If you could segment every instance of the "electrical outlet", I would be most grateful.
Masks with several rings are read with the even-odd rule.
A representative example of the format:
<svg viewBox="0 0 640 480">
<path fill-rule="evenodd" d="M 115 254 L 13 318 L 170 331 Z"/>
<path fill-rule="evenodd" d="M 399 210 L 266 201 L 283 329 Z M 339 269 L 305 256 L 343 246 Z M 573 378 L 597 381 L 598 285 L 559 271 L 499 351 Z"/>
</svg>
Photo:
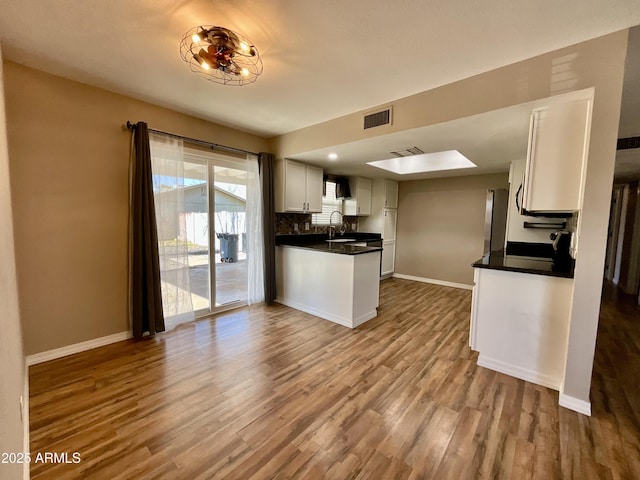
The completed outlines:
<svg viewBox="0 0 640 480">
<path fill-rule="evenodd" d="M 298 229 L 298 224 L 296 223 L 294 223 L 293 226 L 294 231 L 296 232 L 300 229 Z"/>
<path fill-rule="evenodd" d="M 353 223 L 352 226 L 352 230 L 355 231 L 356 231 L 357 227 L 357 223 Z"/>
<path fill-rule="evenodd" d="M 307 221 L 305 224 L 305 231 L 308 231 L 310 229 L 310 225 Z"/>
</svg>

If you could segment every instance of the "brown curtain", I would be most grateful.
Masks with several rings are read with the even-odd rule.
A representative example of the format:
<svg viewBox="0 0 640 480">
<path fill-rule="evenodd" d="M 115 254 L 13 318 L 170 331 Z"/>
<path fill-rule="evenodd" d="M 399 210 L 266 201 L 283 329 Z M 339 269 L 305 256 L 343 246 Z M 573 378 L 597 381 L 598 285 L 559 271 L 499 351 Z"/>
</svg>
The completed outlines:
<svg viewBox="0 0 640 480">
<path fill-rule="evenodd" d="M 273 165 L 275 158 L 273 154 L 267 153 L 260 153 L 258 156 L 262 187 L 263 207 L 264 258 L 264 283 L 265 303 L 271 304 L 275 301 L 276 295 L 275 247 L 275 226 L 276 222 L 275 215 L 274 184 L 274 178 Z"/>
<path fill-rule="evenodd" d="M 131 197 L 130 260 L 130 311 L 133 334 L 135 338 L 141 338 L 146 333 L 152 335 L 165 330 L 163 314 L 160 278 L 160 270 L 156 221 L 148 126 L 143 121 L 135 124 L 132 165 Z"/>
</svg>

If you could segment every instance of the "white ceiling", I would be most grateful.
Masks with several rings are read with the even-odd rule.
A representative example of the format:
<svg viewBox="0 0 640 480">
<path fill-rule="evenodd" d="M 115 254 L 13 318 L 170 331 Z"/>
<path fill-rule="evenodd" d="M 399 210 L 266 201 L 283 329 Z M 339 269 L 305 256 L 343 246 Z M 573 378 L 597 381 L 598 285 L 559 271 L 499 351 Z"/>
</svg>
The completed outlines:
<svg viewBox="0 0 640 480">
<path fill-rule="evenodd" d="M 640 2 L 636 0 L 578 0 L 522 2 L 486 0 L 480 4 L 466 0 L 340 0 L 181 0 L 0 0 L 0 39 L 6 59 L 257 134 L 270 137 L 378 105 L 556 49 L 640 24 Z M 223 86 L 209 82 L 190 72 L 179 56 L 179 40 L 191 27 L 204 24 L 220 25 L 242 33 L 256 45 L 264 61 L 264 72 L 255 84 L 241 87 Z M 516 155 L 524 147 L 512 137 L 503 142 L 517 127 L 495 114 L 491 125 L 471 125 L 473 117 L 414 134 L 449 139 L 463 153 L 475 145 L 480 154 L 490 158 L 498 146 Z M 380 145 L 350 145 L 343 148 L 373 149 L 377 152 L 416 145 L 410 131 L 394 139 L 375 139 Z M 487 169 L 505 168 L 498 159 L 488 160 Z M 361 162 L 374 160 L 361 152 Z"/>
</svg>

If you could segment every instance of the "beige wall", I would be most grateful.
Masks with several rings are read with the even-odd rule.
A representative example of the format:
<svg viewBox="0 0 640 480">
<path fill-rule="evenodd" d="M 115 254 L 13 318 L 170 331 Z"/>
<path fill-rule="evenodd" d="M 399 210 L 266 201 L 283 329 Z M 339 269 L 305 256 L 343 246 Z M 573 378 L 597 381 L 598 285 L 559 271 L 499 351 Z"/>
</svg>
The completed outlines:
<svg viewBox="0 0 640 480">
<path fill-rule="evenodd" d="M 26 353 L 33 354 L 129 330 L 127 315 L 127 275 L 128 169 L 130 134 L 123 127 L 127 120 L 146 122 L 153 128 L 257 152 L 267 150 L 267 141 L 259 137 L 217 125 L 107 91 L 6 62 L 5 73 L 11 182 L 13 195 L 18 282 Z"/>
<path fill-rule="evenodd" d="M 615 38 L 628 35 L 626 30 L 526 60 L 436 88 L 390 102 L 393 107 L 393 124 L 387 127 L 381 127 L 363 130 L 363 113 L 379 110 L 387 104 L 358 112 L 282 135 L 271 139 L 271 149 L 279 158 L 345 143 L 462 118 L 593 86 L 593 77 L 602 62 L 608 62 L 607 53 L 610 48 L 615 48 Z"/>
<path fill-rule="evenodd" d="M 369 136 L 439 123 L 572 91 L 595 87 L 595 96 L 583 208 L 581 219 L 580 244 L 576 266 L 575 287 L 563 394 L 580 402 L 588 403 L 599 312 L 609 210 L 628 31 L 628 29 L 549 53 L 393 102 L 393 127 L 379 132 L 362 130 L 362 111 L 272 139 L 272 149 L 279 157 L 358 140 Z"/>
<path fill-rule="evenodd" d="M 11 197 L 9 178 L 9 165 L 7 147 L 5 110 L 4 96 L 2 91 L 3 79 L 2 65 L 0 65 L 0 320 L 1 326 L 0 341 L 0 452 L 23 452 L 26 440 L 20 414 L 20 396 L 24 394 L 26 371 L 24 365 L 23 345 L 21 331 L 15 262 Z M 0 479 L 16 479 L 22 477 L 22 464 L 0 464 Z M 0 62 L 3 57 L 0 50 Z"/>
<path fill-rule="evenodd" d="M 473 285 L 473 270 L 470 264 L 482 256 L 484 244 L 484 224 L 487 190 L 495 188 L 508 188 L 508 173 L 498 174 L 458 177 L 400 182 L 397 231 L 396 265 L 395 269 L 396 273 L 468 285 Z"/>
<path fill-rule="evenodd" d="M 628 35 L 627 30 L 603 38 L 597 49 L 594 48 L 593 57 L 590 62 L 582 62 L 577 72 L 576 88 L 594 86 L 595 92 L 587 169 L 585 182 L 583 206 L 580 216 L 580 237 L 575 271 L 574 292 L 565 375 L 562 394 L 588 404 L 599 315 L 606 249 L 607 236 L 621 100 Z"/>
</svg>

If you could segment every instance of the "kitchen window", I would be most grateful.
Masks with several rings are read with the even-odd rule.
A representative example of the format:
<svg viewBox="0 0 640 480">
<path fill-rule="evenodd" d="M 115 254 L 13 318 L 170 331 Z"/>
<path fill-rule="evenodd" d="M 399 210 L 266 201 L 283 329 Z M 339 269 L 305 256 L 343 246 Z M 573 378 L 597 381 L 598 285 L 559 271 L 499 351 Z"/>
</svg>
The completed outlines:
<svg viewBox="0 0 640 480">
<path fill-rule="evenodd" d="M 336 198 L 336 182 L 327 181 L 326 184 L 325 193 L 322 199 L 322 213 L 312 214 L 312 225 L 330 225 L 330 217 L 331 213 L 337 210 L 342 214 L 343 210 L 343 198 Z M 341 215 L 338 219 L 334 216 L 334 221 L 342 222 Z"/>
</svg>

